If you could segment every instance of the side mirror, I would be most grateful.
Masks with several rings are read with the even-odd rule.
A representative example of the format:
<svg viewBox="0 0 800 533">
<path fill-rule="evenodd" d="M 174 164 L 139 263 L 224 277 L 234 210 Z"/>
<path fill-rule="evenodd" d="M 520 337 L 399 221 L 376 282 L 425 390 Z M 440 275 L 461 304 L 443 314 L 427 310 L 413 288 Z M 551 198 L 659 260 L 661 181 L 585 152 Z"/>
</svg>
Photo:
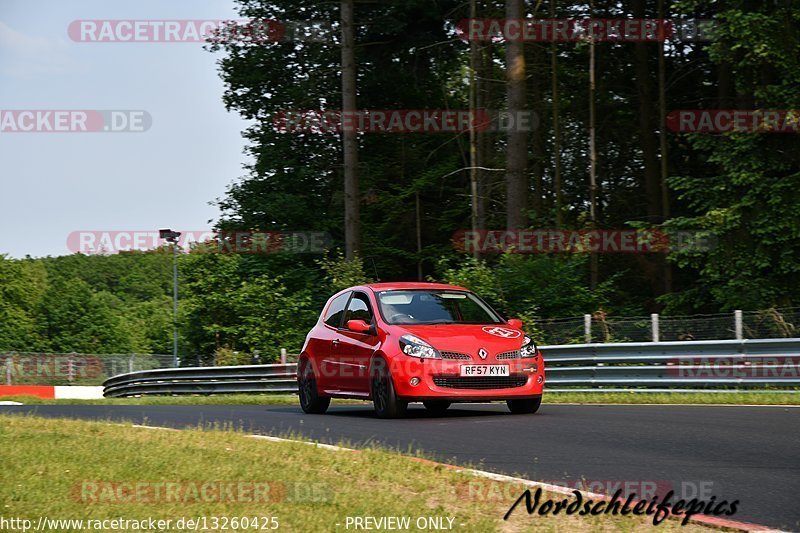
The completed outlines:
<svg viewBox="0 0 800 533">
<path fill-rule="evenodd" d="M 348 320 L 346 324 L 346 329 L 356 332 L 363 333 L 367 334 L 371 332 L 371 326 L 364 321 L 365 320 Z"/>
<path fill-rule="evenodd" d="M 522 329 L 523 324 L 522 320 L 513 318 L 508 320 L 507 322 L 509 326 L 519 329 Z"/>
</svg>

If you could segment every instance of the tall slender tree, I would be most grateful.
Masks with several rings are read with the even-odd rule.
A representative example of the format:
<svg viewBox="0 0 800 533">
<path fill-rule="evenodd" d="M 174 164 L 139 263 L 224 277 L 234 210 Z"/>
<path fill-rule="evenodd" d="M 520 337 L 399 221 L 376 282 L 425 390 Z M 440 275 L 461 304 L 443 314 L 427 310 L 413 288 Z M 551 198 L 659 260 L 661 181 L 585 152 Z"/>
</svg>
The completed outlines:
<svg viewBox="0 0 800 533">
<path fill-rule="evenodd" d="M 635 82 L 638 104 L 638 112 L 639 140 L 643 157 L 644 185 L 648 222 L 652 224 L 661 222 L 662 208 L 660 194 L 661 171 L 658 159 L 658 147 L 653 119 L 654 101 L 652 78 L 649 61 L 649 43 L 640 41 L 634 44 Z M 632 0 L 632 15 L 637 19 L 644 19 L 646 15 L 644 0 Z"/>
<path fill-rule="evenodd" d="M 669 174 L 668 161 L 668 148 L 666 126 L 667 105 L 666 100 L 666 64 L 665 51 L 666 39 L 665 30 L 662 30 L 658 44 L 658 88 L 659 110 L 659 143 L 660 173 L 661 221 L 667 221 L 670 216 L 670 203 L 668 181 Z M 672 267 L 665 256 L 662 260 L 663 290 L 664 294 L 672 292 Z M 665 20 L 665 0 L 658 0 L 657 8 L 659 20 Z"/>
<path fill-rule="evenodd" d="M 553 139 L 553 184 L 555 200 L 555 219 L 556 227 L 560 228 L 563 223 L 563 190 L 561 168 L 561 135 L 559 85 L 558 74 L 558 47 L 554 38 L 550 44 L 551 65 L 552 117 Z M 550 18 L 555 20 L 555 0 L 550 0 Z"/>
<path fill-rule="evenodd" d="M 590 165 L 589 172 L 590 182 L 589 186 L 590 206 L 590 219 L 591 229 L 597 229 L 598 223 L 598 214 L 597 152 L 596 131 L 596 44 L 594 38 L 590 36 L 589 41 L 590 54 L 589 73 L 589 149 Z M 598 287 L 599 273 L 599 259 L 597 253 L 592 252 L 590 256 L 590 288 L 594 290 Z M 594 4 L 590 1 L 590 17 L 594 16 Z"/>
<path fill-rule="evenodd" d="M 479 142 L 477 129 L 474 123 L 469 131 L 470 153 L 470 170 L 471 216 L 471 227 L 473 231 L 478 230 L 479 210 L 479 179 L 478 158 Z M 477 70 L 480 59 L 480 53 L 477 40 L 473 38 L 470 42 L 469 71 L 469 105 L 471 114 L 475 118 L 478 107 Z M 477 19 L 477 7 L 476 0 L 470 0 L 470 19 Z M 478 257 L 479 253 L 477 247 L 473 251 L 473 256 Z"/>
<path fill-rule="evenodd" d="M 360 202 L 358 168 L 358 145 L 357 132 L 350 128 L 344 128 L 342 133 L 343 143 L 345 228 L 345 258 L 352 261 L 358 254 L 360 247 L 360 219 L 359 212 Z M 354 15 L 353 0 L 341 0 L 341 32 L 342 108 L 344 115 L 356 112 L 356 71 L 354 46 Z"/>
<path fill-rule="evenodd" d="M 517 127 L 518 118 L 526 107 L 525 60 L 522 40 L 509 40 L 506 47 L 507 106 L 514 123 L 507 135 L 506 186 L 507 216 L 507 225 L 510 229 L 527 227 L 528 180 L 526 175 L 527 157 L 527 133 Z M 511 20 L 521 20 L 523 16 L 523 0 L 506 0 L 506 19 Z"/>
</svg>

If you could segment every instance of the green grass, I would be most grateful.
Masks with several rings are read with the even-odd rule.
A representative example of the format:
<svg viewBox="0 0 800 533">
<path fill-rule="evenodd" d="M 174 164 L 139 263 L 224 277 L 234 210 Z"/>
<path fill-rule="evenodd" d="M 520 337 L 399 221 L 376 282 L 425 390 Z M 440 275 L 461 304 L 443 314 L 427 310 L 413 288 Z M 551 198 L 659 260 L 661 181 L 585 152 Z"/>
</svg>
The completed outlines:
<svg viewBox="0 0 800 533">
<path fill-rule="evenodd" d="M 212 405 L 218 404 L 223 405 L 229 404 L 238 405 L 248 404 L 267 405 L 276 405 L 299 404 L 298 396 L 290 394 L 257 395 L 253 394 L 232 395 L 198 395 L 152 396 L 128 398 L 108 398 L 88 400 L 70 399 L 48 399 L 31 396 L 20 396 L 0 397 L 0 401 L 4 400 L 17 401 L 26 404 L 39 404 L 122 405 Z"/>
<path fill-rule="evenodd" d="M 800 405 L 800 394 L 774 391 L 762 392 L 753 392 L 739 391 L 727 393 L 663 393 L 642 391 L 632 392 L 545 392 L 545 403 L 579 403 L 583 404 L 602 403 L 635 404 L 700 404 L 767 405 Z"/>
<path fill-rule="evenodd" d="M 583 404 L 602 403 L 641 404 L 699 404 L 800 405 L 800 394 L 773 391 L 767 392 L 700 393 L 658 393 L 642 391 L 633 393 L 617 392 L 545 392 L 544 403 L 579 403 Z M 5 400 L 17 401 L 26 404 L 145 405 L 298 405 L 297 395 L 252 395 L 241 395 L 196 396 L 192 395 L 172 396 L 153 396 L 138 398 L 107 398 L 95 400 L 54 400 L 28 396 L 0 397 L 0 401 Z M 335 399 L 333 404 L 369 404 L 361 400 L 347 400 Z"/>
<path fill-rule="evenodd" d="M 0 515 L 37 521 L 40 516 L 62 519 L 141 519 L 149 517 L 175 520 L 181 517 L 277 517 L 281 531 L 345 531 L 346 516 L 367 516 L 454 517 L 454 531 L 650 531 L 653 523 L 646 517 L 625 517 L 606 515 L 595 517 L 528 515 L 519 508 L 506 523 L 501 517 L 522 491 L 521 487 L 478 480 L 471 475 L 428 462 L 412 460 L 393 452 L 373 448 L 356 452 L 321 449 L 302 443 L 270 442 L 231 431 L 209 430 L 156 430 L 121 424 L 0 415 L 0 463 L 3 467 L 0 495 Z M 266 502 L 249 493 L 222 502 L 212 494 L 206 501 L 186 491 L 188 487 L 217 482 L 271 483 Z M 152 490 L 159 483 L 178 483 L 182 489 L 175 496 L 154 501 Z M 137 497 L 131 492 L 115 493 L 106 489 L 125 484 L 146 483 L 151 496 Z M 702 531 L 698 526 L 680 527 L 676 521 L 665 521 L 658 527 L 663 531 Z M 308 492 L 282 491 L 280 486 L 313 489 L 311 499 L 291 496 Z M 475 492 L 475 483 L 485 483 Z M 58 531 L 75 531 L 64 526 Z M 488 482 L 495 488 L 485 491 Z"/>
</svg>

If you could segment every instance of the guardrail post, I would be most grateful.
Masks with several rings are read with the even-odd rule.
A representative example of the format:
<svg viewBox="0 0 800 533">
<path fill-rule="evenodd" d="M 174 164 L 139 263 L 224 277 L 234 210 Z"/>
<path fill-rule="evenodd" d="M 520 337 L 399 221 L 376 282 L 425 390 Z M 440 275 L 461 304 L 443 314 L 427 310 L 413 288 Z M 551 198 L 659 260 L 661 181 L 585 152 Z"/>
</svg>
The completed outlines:
<svg viewBox="0 0 800 533">
<path fill-rule="evenodd" d="M 651 313 L 651 318 L 652 342 L 659 342 L 659 317 L 658 313 Z"/>
<path fill-rule="evenodd" d="M 584 329 L 585 341 L 587 344 L 592 342 L 591 323 L 591 314 L 584 314 Z"/>
<path fill-rule="evenodd" d="M 738 341 L 743 339 L 743 331 L 742 314 L 742 310 L 734 310 L 735 333 L 735 337 Z"/>
<path fill-rule="evenodd" d="M 280 351 L 280 360 L 281 364 L 286 364 L 287 356 L 287 351 L 285 348 L 281 348 Z"/>
<path fill-rule="evenodd" d="M 6 359 L 6 375 L 7 385 L 12 385 L 12 369 L 13 359 L 10 355 Z"/>
</svg>

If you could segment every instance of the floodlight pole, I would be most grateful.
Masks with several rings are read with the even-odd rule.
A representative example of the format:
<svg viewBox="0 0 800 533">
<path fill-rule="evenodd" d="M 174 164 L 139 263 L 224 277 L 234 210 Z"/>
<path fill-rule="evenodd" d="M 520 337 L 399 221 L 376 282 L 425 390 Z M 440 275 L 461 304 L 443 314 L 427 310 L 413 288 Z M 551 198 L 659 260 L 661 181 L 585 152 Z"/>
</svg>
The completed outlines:
<svg viewBox="0 0 800 533">
<path fill-rule="evenodd" d="M 177 253 L 177 242 L 172 242 L 173 256 L 173 367 L 178 367 L 178 276 Z"/>
<path fill-rule="evenodd" d="M 178 367 L 178 280 L 177 249 L 178 239 L 182 233 L 167 229 L 161 229 L 158 236 L 171 244 L 173 253 L 173 367 Z M 198 365 L 199 363 L 199 355 L 198 357 Z"/>
</svg>

